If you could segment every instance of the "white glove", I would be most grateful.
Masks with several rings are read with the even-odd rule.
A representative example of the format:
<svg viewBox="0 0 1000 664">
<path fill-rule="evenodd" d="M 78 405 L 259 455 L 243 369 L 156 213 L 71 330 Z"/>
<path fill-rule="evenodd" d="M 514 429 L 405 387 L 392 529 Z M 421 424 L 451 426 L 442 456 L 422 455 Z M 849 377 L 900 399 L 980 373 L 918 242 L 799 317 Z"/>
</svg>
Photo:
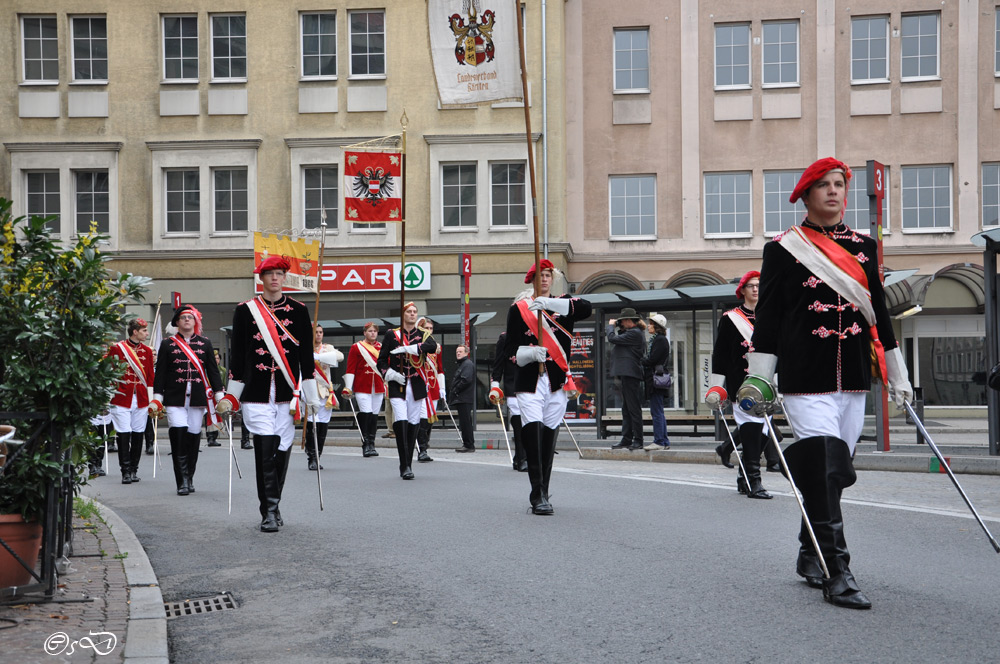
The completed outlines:
<svg viewBox="0 0 1000 664">
<path fill-rule="evenodd" d="M 528 306 L 528 309 L 532 311 L 547 310 L 562 315 L 568 315 L 570 306 L 570 300 L 565 298 L 558 298 L 544 297 L 540 296 L 535 298 Z"/>
<path fill-rule="evenodd" d="M 152 401 L 156 398 L 154 392 L 153 387 L 151 386 L 147 386 L 147 393 L 148 401 Z M 162 401 L 162 396 L 160 400 Z"/>
<path fill-rule="evenodd" d="M 546 349 L 542 346 L 519 346 L 516 355 L 516 363 L 522 367 L 535 363 L 542 363 L 546 361 L 547 355 Z"/>
<path fill-rule="evenodd" d="M 400 373 L 390 368 L 386 370 L 384 378 L 387 381 L 391 382 L 395 382 L 401 385 L 405 385 L 406 381 L 405 377 Z"/>
<path fill-rule="evenodd" d="M 406 345 L 400 346 L 390 351 L 390 354 L 399 354 L 404 353 L 412 355 L 419 355 L 420 353 L 418 345 L 414 344 Z"/>
<path fill-rule="evenodd" d="M 886 363 L 888 375 L 888 380 L 892 396 L 898 408 L 903 408 L 904 402 L 911 402 L 913 397 L 913 388 L 908 378 L 908 370 L 903 361 L 901 353 L 898 347 L 886 352 Z"/>
<path fill-rule="evenodd" d="M 301 394 L 308 408 L 313 411 L 317 411 L 322 407 L 323 403 L 318 392 L 318 387 L 315 379 L 307 379 L 302 381 L 301 386 Z"/>
<path fill-rule="evenodd" d="M 355 378 L 355 374 L 344 374 L 344 385 L 342 389 L 341 394 L 348 398 L 350 398 L 353 394 L 353 383 Z"/>
<path fill-rule="evenodd" d="M 443 373 L 438 373 L 437 378 L 441 398 L 446 400 L 446 384 L 445 377 Z"/>
<path fill-rule="evenodd" d="M 500 403 L 504 398 L 504 394 L 498 381 L 491 381 L 490 385 L 489 398 L 490 402 L 495 405 Z"/>
<path fill-rule="evenodd" d="M 220 402 L 223 397 L 225 393 L 221 391 L 214 393 L 214 400 L 217 405 Z"/>
</svg>

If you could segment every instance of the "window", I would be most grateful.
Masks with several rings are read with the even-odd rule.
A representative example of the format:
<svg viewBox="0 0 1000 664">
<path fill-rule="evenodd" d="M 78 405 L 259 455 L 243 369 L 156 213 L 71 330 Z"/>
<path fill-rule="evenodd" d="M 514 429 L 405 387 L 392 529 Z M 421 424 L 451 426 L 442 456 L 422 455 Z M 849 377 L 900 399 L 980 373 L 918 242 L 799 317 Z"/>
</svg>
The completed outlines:
<svg viewBox="0 0 1000 664">
<path fill-rule="evenodd" d="M 59 79 L 57 25 L 55 17 L 23 17 L 22 22 L 22 31 L 23 77 L 24 81 L 57 83 Z"/>
<path fill-rule="evenodd" d="M 778 86 L 795 85 L 799 84 L 798 59 L 798 21 L 763 22 L 763 48 L 762 63 L 763 67 L 762 80 L 764 86 Z"/>
<path fill-rule="evenodd" d="M 72 19 L 72 41 L 73 81 L 108 81 L 108 62 L 106 17 L 81 17 Z"/>
<path fill-rule="evenodd" d="M 947 230 L 951 228 L 951 166 L 915 166 L 902 168 L 902 229 L 907 230 Z"/>
<path fill-rule="evenodd" d="M 776 235 L 799 223 L 805 214 L 805 206 L 800 202 L 790 203 L 789 198 L 803 172 L 800 171 L 773 171 L 764 173 L 764 231 L 766 235 Z"/>
<path fill-rule="evenodd" d="M 78 235 L 90 232 L 93 223 L 98 233 L 108 234 L 110 227 L 110 219 L 109 176 L 107 171 L 76 171 L 75 175 L 76 187 L 76 221 L 75 230 Z"/>
<path fill-rule="evenodd" d="M 982 164 L 982 227 L 987 227 L 1000 225 L 1000 163 Z"/>
<path fill-rule="evenodd" d="M 336 32 L 336 15 L 333 11 L 329 13 L 305 13 L 301 15 L 302 74 L 303 78 L 335 78 L 337 73 Z"/>
<path fill-rule="evenodd" d="M 844 217 L 844 223 L 849 227 L 862 234 L 869 234 L 871 225 L 870 220 L 867 174 L 867 168 L 864 166 L 852 169 L 853 176 L 849 187 L 847 204 Z M 888 212 L 888 194 L 890 190 L 889 169 L 886 165 L 883 172 L 883 183 L 885 195 L 882 200 L 882 216 L 883 232 L 888 233 L 890 228 Z"/>
<path fill-rule="evenodd" d="M 385 19 L 383 11 L 353 11 L 349 13 L 350 33 L 351 76 L 360 76 L 384 77 L 386 72 L 385 65 Z"/>
<path fill-rule="evenodd" d="M 938 13 L 933 13 L 903 15 L 901 19 L 901 80 L 928 78 L 936 78 L 938 74 Z"/>
<path fill-rule="evenodd" d="M 173 81 L 184 80 L 197 81 L 199 74 L 198 36 L 198 22 L 196 16 L 163 16 L 163 27 L 164 79 Z"/>
<path fill-rule="evenodd" d="M 704 195 L 706 235 L 750 235 L 752 230 L 751 219 L 751 173 L 721 173 L 705 175 L 705 191 Z"/>
<path fill-rule="evenodd" d="M 327 227 L 330 231 L 338 228 L 338 170 L 336 166 L 311 166 L 303 168 L 303 177 L 304 225 L 305 229 L 313 230 L 321 228 L 322 215 L 325 209 Z"/>
<path fill-rule="evenodd" d="M 641 176 L 612 176 L 609 181 L 610 233 L 611 237 L 656 237 L 656 178 L 652 175 Z"/>
<path fill-rule="evenodd" d="M 649 91 L 649 64 L 648 29 L 615 29 L 614 34 L 614 56 L 615 76 L 614 87 L 615 91 Z"/>
<path fill-rule="evenodd" d="M 46 225 L 57 236 L 60 232 L 60 196 L 59 171 L 26 172 L 27 204 L 26 213 L 29 217 L 34 216 L 44 217 L 53 216 L 58 217 Z"/>
<path fill-rule="evenodd" d="M 526 168 L 524 161 L 512 163 L 491 163 L 492 194 L 491 207 L 491 226 L 524 226 L 526 222 L 525 194 Z"/>
<path fill-rule="evenodd" d="M 873 17 L 860 17 L 852 19 L 851 56 L 851 75 L 852 83 L 875 82 L 881 82 L 888 81 L 888 16 L 875 16 Z"/>
<path fill-rule="evenodd" d="M 750 86 L 750 24 L 715 25 L 715 89 L 736 88 L 746 88 Z"/>
<path fill-rule="evenodd" d="M 461 164 L 442 164 L 442 223 L 445 228 L 476 228 L 476 195 L 476 171 L 477 167 L 475 163 L 465 163 Z"/>
<path fill-rule="evenodd" d="M 196 168 L 191 170 L 174 170 L 166 172 L 166 233 L 194 233 L 200 231 L 200 197 L 199 172 Z"/>
<path fill-rule="evenodd" d="M 245 232 L 248 228 L 248 204 L 247 171 L 244 167 L 237 169 L 217 169 L 213 170 L 215 232 Z"/>
<path fill-rule="evenodd" d="M 212 37 L 212 59 L 213 67 L 212 79 L 218 81 L 233 80 L 240 81 L 247 80 L 246 19 L 244 15 L 213 15 L 211 19 Z"/>
</svg>

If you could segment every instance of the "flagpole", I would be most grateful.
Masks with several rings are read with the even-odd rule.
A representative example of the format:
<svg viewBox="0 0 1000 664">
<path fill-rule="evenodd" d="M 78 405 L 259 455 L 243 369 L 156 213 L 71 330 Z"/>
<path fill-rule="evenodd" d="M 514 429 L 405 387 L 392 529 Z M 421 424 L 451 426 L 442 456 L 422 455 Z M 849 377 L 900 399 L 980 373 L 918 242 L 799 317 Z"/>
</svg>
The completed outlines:
<svg viewBox="0 0 1000 664">
<path fill-rule="evenodd" d="M 401 178 L 402 184 L 401 199 L 401 266 L 399 274 L 400 282 L 400 326 L 402 329 L 403 323 L 403 308 L 405 304 L 405 273 L 406 259 L 405 260 L 406 239 L 406 129 L 408 125 L 408 118 L 404 108 L 403 113 L 400 119 L 400 124 L 402 128 L 401 137 Z"/>
<path fill-rule="evenodd" d="M 538 225 L 537 196 L 535 178 L 535 167 L 532 140 L 530 112 L 529 104 L 523 24 L 521 19 L 519 3 L 515 2 L 516 18 L 522 87 L 522 102 L 524 111 L 528 166 L 530 185 L 533 228 L 534 250 L 534 277 L 533 286 L 535 298 L 539 296 L 541 280 L 539 232 Z M 539 311 L 538 320 L 537 339 L 541 344 L 542 336 L 542 315 Z M 539 373 L 544 372 L 544 363 L 539 363 Z"/>
</svg>

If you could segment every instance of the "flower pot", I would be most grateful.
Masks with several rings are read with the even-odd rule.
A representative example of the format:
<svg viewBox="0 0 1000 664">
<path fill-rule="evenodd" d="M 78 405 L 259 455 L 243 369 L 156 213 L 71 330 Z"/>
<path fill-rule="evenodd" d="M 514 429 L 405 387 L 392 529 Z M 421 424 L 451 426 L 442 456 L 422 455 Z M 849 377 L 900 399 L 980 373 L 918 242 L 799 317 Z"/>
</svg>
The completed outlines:
<svg viewBox="0 0 1000 664">
<path fill-rule="evenodd" d="M 37 562 L 41 548 L 42 532 L 42 525 L 38 522 L 25 522 L 20 515 L 0 514 L 0 537 L 25 563 L 34 568 Z M 34 581 L 30 573 L 4 548 L 0 546 L 0 588 L 26 585 Z"/>
</svg>

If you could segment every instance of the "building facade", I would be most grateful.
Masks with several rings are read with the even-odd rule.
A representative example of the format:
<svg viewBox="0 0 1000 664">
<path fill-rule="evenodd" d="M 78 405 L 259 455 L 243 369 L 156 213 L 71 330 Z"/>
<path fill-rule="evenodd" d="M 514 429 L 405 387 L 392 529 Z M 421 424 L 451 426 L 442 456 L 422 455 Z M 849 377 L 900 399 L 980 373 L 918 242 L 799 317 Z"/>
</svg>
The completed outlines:
<svg viewBox="0 0 1000 664">
<path fill-rule="evenodd" d="M 873 159 L 885 165 L 884 263 L 887 270 L 917 270 L 917 274 L 890 289 L 891 313 L 901 316 L 920 304 L 922 311 L 897 323 L 916 386 L 922 386 L 929 402 L 950 405 L 985 404 L 982 253 L 969 238 L 998 224 L 1000 172 L 1000 10 L 994 1 L 891 0 L 867 3 L 771 1 L 643 0 L 627 4 L 566 2 L 567 216 L 567 234 L 574 253 L 568 277 L 579 293 L 723 283 L 759 266 L 763 243 L 802 219 L 805 207 L 787 201 L 802 171 L 817 158 L 833 155 L 853 166 L 854 176 L 846 222 L 864 233 L 869 227 L 866 162 Z M 711 334 L 706 321 L 676 320 L 674 340 L 710 351 Z"/>
</svg>

